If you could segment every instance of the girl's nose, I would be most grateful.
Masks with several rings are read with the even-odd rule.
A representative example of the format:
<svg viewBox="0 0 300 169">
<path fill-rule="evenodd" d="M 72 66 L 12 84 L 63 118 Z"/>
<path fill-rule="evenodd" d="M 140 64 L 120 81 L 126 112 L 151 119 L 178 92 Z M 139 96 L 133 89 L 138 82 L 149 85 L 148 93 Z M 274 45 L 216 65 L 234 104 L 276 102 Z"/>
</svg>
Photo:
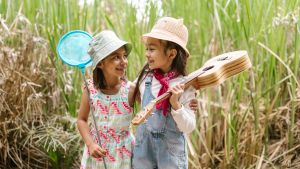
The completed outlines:
<svg viewBox="0 0 300 169">
<path fill-rule="evenodd" d="M 127 57 L 122 57 L 121 62 L 122 64 L 126 64 L 127 65 L 128 64 L 128 60 Z"/>
<path fill-rule="evenodd" d="M 149 50 L 146 50 L 145 54 L 148 59 L 150 57 L 150 53 Z"/>
</svg>

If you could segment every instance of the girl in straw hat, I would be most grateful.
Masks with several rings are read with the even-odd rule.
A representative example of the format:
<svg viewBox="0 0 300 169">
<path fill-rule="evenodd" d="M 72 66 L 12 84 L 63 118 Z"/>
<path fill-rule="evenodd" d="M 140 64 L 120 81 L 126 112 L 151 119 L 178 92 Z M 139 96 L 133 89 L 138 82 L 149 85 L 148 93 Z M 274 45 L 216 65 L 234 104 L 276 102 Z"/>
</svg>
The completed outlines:
<svg viewBox="0 0 300 169">
<path fill-rule="evenodd" d="M 188 39 L 188 31 L 182 20 L 169 17 L 165 17 L 158 20 L 152 29 L 151 32 L 143 35 L 143 40 L 146 50 L 147 63 L 141 72 L 137 81 L 137 86 L 134 93 L 134 98 L 138 95 L 140 96 L 142 107 L 146 106 L 149 102 L 169 90 L 172 92 L 171 97 L 155 107 L 153 111 L 153 115 L 148 117 L 145 123 L 138 126 L 136 134 L 136 143 L 133 150 L 133 169 L 152 169 L 156 168 L 163 169 L 184 169 L 188 168 L 188 162 L 186 144 L 186 133 L 190 133 L 194 130 L 196 123 L 194 111 L 188 107 L 188 103 L 195 98 L 195 90 L 191 87 L 184 91 L 184 86 L 178 84 L 183 81 L 186 74 L 186 65 L 189 52 L 186 47 Z"/>
<path fill-rule="evenodd" d="M 119 39 L 114 32 L 106 30 L 96 35 L 90 43 L 88 52 L 91 57 L 93 62 L 92 66 L 93 72 L 93 80 L 88 80 L 87 85 L 88 87 L 84 89 L 80 106 L 77 123 L 80 133 L 85 143 L 83 155 L 81 162 L 81 169 L 96 169 L 105 168 L 104 163 L 107 169 L 127 169 L 131 168 L 132 144 L 133 146 L 134 138 L 130 128 L 130 121 L 132 117 L 132 101 L 131 97 L 133 92 L 134 86 L 131 82 L 125 80 L 124 77 L 128 62 L 127 57 L 131 50 L 131 44 Z M 90 110 L 94 112 L 95 119 L 97 127 L 92 126 L 90 129 L 88 123 L 88 118 Z M 102 148 L 98 144 L 97 131 L 99 135 Z M 89 99 L 90 99 L 91 103 L 89 105 Z M 88 96 L 90 93 L 90 98 Z"/>
</svg>

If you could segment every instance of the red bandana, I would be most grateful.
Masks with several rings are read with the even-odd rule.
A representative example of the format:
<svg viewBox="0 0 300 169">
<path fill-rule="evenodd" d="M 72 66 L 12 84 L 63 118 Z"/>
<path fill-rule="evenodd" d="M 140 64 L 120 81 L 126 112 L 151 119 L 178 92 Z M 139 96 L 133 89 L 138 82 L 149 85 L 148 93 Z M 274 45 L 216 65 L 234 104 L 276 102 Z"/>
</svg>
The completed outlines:
<svg viewBox="0 0 300 169">
<path fill-rule="evenodd" d="M 178 73 L 177 72 L 173 70 L 169 72 L 164 76 L 164 73 L 159 69 L 155 69 L 153 72 L 154 77 L 159 81 L 162 86 L 160 89 L 157 97 L 163 94 L 167 91 L 168 91 L 169 87 L 169 80 L 176 78 L 178 75 Z M 157 110 L 158 109 L 162 107 L 163 109 L 163 115 L 166 116 L 168 112 L 168 104 L 169 100 L 167 99 L 165 99 L 165 100 L 156 105 Z"/>
</svg>

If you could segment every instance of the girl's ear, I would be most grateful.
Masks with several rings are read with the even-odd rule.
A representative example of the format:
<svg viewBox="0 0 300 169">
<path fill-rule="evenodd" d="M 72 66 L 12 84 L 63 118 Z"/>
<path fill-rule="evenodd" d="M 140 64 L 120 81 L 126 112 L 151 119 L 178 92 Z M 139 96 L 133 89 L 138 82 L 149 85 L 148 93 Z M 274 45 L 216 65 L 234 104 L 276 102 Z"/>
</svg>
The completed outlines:
<svg viewBox="0 0 300 169">
<path fill-rule="evenodd" d="M 98 63 L 97 68 L 102 69 L 103 67 L 103 62 L 99 62 L 101 63 Z"/>
<path fill-rule="evenodd" d="M 175 49 L 170 49 L 168 53 L 169 53 L 169 58 L 173 60 L 176 56 L 177 54 L 177 50 Z"/>
</svg>

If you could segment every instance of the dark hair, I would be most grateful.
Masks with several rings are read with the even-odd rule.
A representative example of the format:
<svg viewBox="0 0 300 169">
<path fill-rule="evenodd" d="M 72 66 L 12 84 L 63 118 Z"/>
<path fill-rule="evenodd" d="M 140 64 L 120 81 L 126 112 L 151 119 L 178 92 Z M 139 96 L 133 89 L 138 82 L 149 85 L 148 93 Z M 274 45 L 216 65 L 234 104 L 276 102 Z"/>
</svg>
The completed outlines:
<svg viewBox="0 0 300 169">
<path fill-rule="evenodd" d="M 187 75 L 186 66 L 187 62 L 187 58 L 188 56 L 184 49 L 179 45 L 173 42 L 168 41 L 164 41 L 166 42 L 164 50 L 164 51 L 166 55 L 167 50 L 170 49 L 176 49 L 177 53 L 177 54 L 173 61 L 171 66 L 171 70 L 175 70 L 174 69 L 180 74 L 178 75 L 183 75 L 183 76 Z M 163 41 L 160 42 L 163 43 Z"/>
<path fill-rule="evenodd" d="M 106 82 L 103 72 L 100 68 L 96 67 L 93 72 L 93 79 L 94 85 L 96 88 L 97 89 L 105 89 L 106 87 Z"/>
<path fill-rule="evenodd" d="M 183 75 L 183 76 L 187 75 L 186 67 L 188 55 L 183 48 L 179 45 L 173 42 L 162 40 L 160 40 L 162 46 L 163 44 L 164 48 L 164 53 L 166 54 L 168 49 L 176 49 L 177 53 L 177 54 L 173 61 L 172 62 L 171 66 L 171 70 L 175 70 L 177 71 L 179 75 Z M 146 75 L 152 71 L 149 70 L 149 66 L 148 63 L 145 65 L 144 66 L 139 74 L 138 78 L 134 92 L 133 97 L 134 102 L 135 102 L 137 97 L 140 93 L 139 91 L 139 87 L 143 77 L 144 77 L 145 73 L 147 73 Z"/>
</svg>

